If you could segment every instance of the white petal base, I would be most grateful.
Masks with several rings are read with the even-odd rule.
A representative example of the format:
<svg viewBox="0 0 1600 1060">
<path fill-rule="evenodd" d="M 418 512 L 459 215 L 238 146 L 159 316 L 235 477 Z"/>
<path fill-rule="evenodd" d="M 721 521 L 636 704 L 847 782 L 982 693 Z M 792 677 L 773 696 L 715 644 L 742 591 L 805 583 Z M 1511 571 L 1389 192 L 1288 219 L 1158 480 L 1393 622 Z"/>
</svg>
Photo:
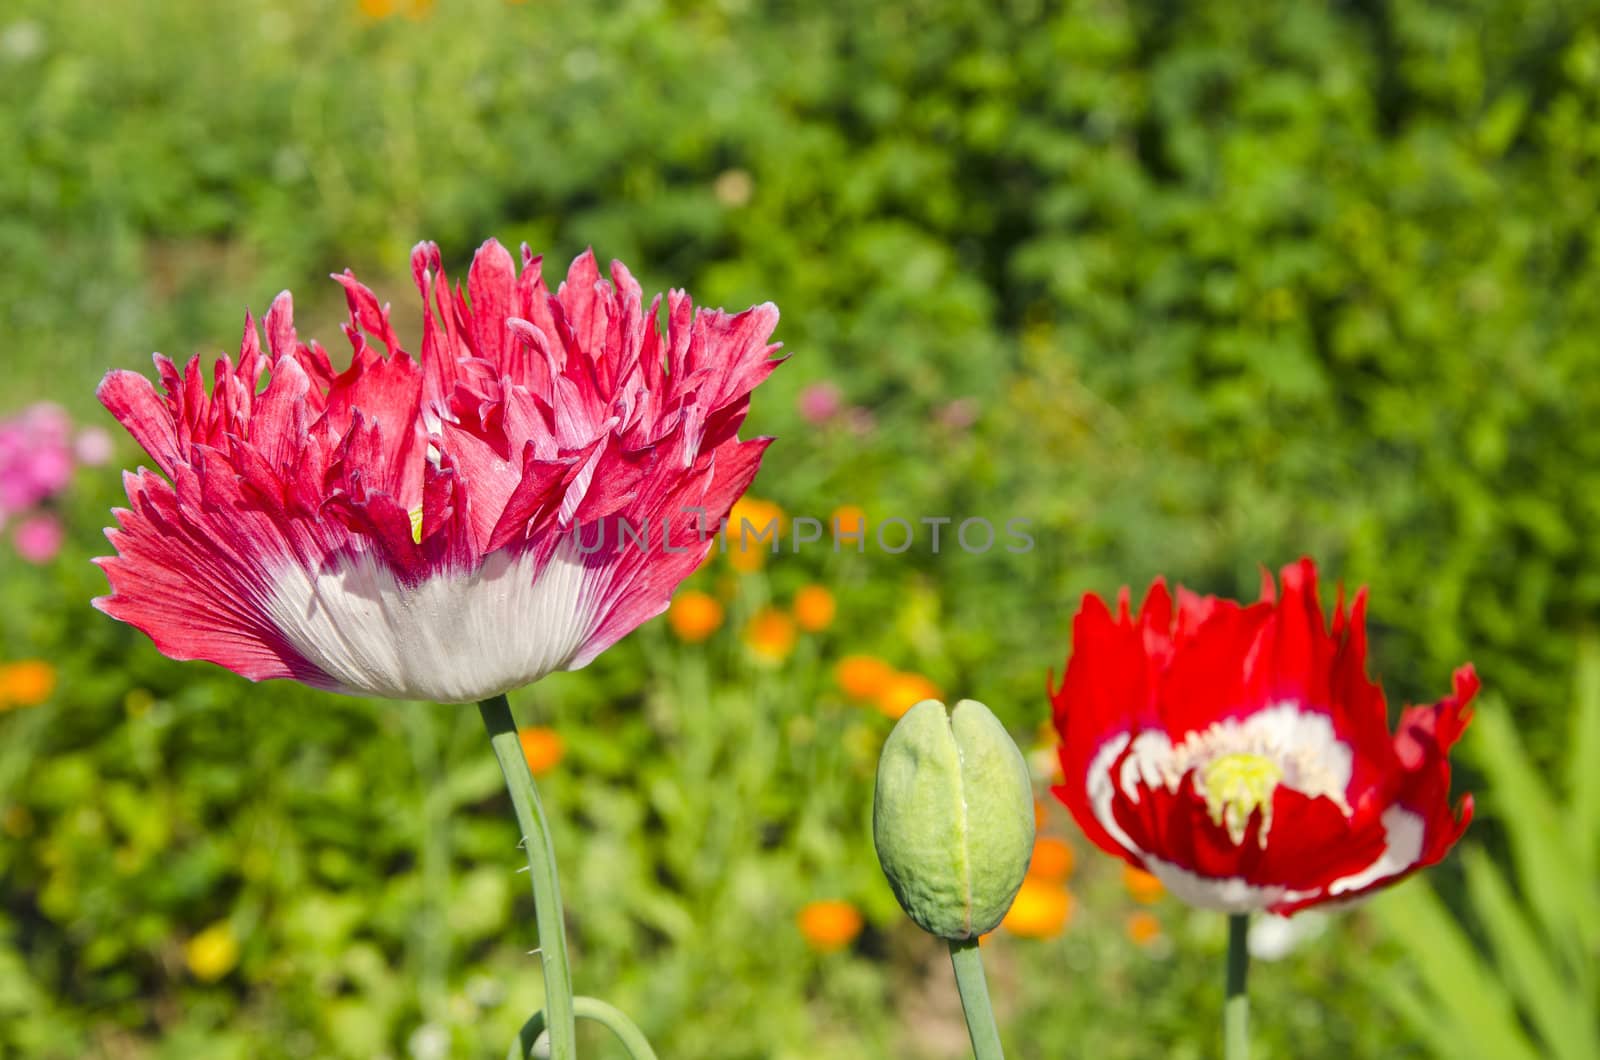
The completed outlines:
<svg viewBox="0 0 1600 1060">
<path fill-rule="evenodd" d="M 1257 912 L 1282 902 L 1297 902 L 1323 894 L 1330 898 L 1337 898 L 1408 870 L 1422 855 L 1425 824 L 1420 816 L 1399 806 L 1391 806 L 1381 815 L 1386 835 L 1385 851 L 1367 867 L 1353 874 L 1334 879 L 1324 890 L 1295 891 L 1281 886 L 1256 885 L 1235 877 L 1206 877 L 1148 854 L 1143 855 L 1146 866 L 1170 892 L 1189 905 L 1231 913 Z M 1350 904 L 1361 901 L 1359 897 L 1334 904 Z"/>
<path fill-rule="evenodd" d="M 1247 913 L 1261 911 L 1285 899 L 1290 893 L 1286 887 L 1255 885 L 1236 877 L 1205 877 L 1179 866 L 1145 854 L 1146 868 L 1160 880 L 1164 887 L 1181 901 L 1191 906 L 1229 913 Z"/>
<path fill-rule="evenodd" d="M 515 557 L 505 550 L 490 554 L 476 571 L 440 573 L 411 588 L 402 588 L 387 567 L 367 552 L 345 556 L 332 568 L 314 575 L 293 563 L 275 577 L 267 609 L 289 643 L 347 692 L 388 698 L 473 702 L 526 684 L 568 665 L 589 634 L 593 623 L 592 594 L 585 593 L 586 570 L 569 541 L 539 570 L 528 553 Z"/>
</svg>

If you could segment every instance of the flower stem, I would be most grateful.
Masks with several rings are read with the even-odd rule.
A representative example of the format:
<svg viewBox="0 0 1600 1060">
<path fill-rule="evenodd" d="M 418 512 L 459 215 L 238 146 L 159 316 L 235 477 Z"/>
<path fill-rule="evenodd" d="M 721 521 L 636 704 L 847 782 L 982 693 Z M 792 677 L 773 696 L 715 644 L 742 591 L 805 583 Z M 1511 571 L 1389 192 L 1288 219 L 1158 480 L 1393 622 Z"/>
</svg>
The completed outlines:
<svg viewBox="0 0 1600 1060">
<path fill-rule="evenodd" d="M 579 1017 L 600 1023 L 612 1032 L 633 1060 L 659 1060 L 642 1031 L 622 1011 L 607 1003 L 590 997 L 576 996 L 573 1000 L 575 1013 Z M 535 1044 L 545 1028 L 545 1013 L 541 1010 L 529 1018 L 509 1048 L 507 1060 L 527 1060 Z"/>
<path fill-rule="evenodd" d="M 951 940 L 949 946 L 957 984 L 976 1060 L 1003 1060 L 1003 1051 L 988 992 L 977 939 Z"/>
<path fill-rule="evenodd" d="M 505 778 L 523 838 L 534 899 L 545 992 L 544 1014 L 550 1035 L 551 1060 L 576 1060 L 575 1021 L 571 980 L 555 856 L 548 827 L 505 695 L 500 695 L 481 702 L 478 707 Z"/>
<path fill-rule="evenodd" d="M 1229 915 L 1229 937 L 1227 957 L 1224 1026 L 1225 1060 L 1249 1060 L 1249 1006 L 1246 985 L 1249 957 L 1247 941 L 1248 927 L 1248 914 L 1238 913 Z"/>
</svg>

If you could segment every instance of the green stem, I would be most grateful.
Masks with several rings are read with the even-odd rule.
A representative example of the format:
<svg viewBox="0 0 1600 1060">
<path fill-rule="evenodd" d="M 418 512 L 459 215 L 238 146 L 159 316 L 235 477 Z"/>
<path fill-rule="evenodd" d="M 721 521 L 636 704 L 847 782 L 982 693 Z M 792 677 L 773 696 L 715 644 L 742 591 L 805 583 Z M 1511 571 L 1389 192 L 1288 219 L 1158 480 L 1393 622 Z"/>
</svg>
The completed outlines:
<svg viewBox="0 0 1600 1060">
<path fill-rule="evenodd" d="M 949 946 L 957 984 L 976 1060 L 1003 1060 L 1003 1052 L 997 1026 L 990 1002 L 977 939 L 963 941 L 951 940 Z"/>
<path fill-rule="evenodd" d="M 1249 1060 L 1249 1007 L 1246 983 L 1249 957 L 1247 941 L 1248 927 L 1248 914 L 1238 913 L 1229 915 L 1229 937 L 1227 957 L 1224 1024 L 1225 1060 Z"/>
<path fill-rule="evenodd" d="M 555 856 L 550 834 L 505 695 L 500 695 L 479 703 L 480 712 L 507 784 L 519 824 L 529 866 L 543 973 L 545 1000 L 542 1015 L 546 1016 L 550 1032 L 551 1060 L 576 1060 L 575 1020 L 571 980 Z"/>
<path fill-rule="evenodd" d="M 634 1060 L 657 1060 L 657 1056 L 642 1032 L 622 1011 L 607 1003 L 590 997 L 578 996 L 573 999 L 574 1010 L 577 1017 L 599 1022 L 613 1033 Z M 545 1028 L 545 1013 L 541 1010 L 528 1019 L 509 1049 L 507 1060 L 527 1060 L 533 1047 Z"/>
</svg>

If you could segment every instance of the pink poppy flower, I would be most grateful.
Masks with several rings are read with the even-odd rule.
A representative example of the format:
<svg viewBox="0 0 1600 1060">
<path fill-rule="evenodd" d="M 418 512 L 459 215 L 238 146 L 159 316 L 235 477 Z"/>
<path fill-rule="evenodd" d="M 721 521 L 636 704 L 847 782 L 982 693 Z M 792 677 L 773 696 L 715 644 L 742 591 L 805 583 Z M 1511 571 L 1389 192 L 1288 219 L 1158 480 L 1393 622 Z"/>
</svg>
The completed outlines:
<svg viewBox="0 0 1600 1060">
<path fill-rule="evenodd" d="M 1157 877 L 1173 894 L 1193 905 L 1234 913 L 1264 910 L 1285 915 L 1324 902 L 1357 898 L 1442 859 L 1472 818 L 1470 795 L 1451 805 L 1449 750 L 1465 729 L 1479 681 L 1469 663 L 1455 671 L 1452 694 L 1434 705 L 1407 708 L 1391 733 L 1383 693 L 1366 675 L 1365 591 L 1357 593 L 1347 612 L 1341 591 L 1329 630 L 1319 605 L 1314 564 L 1305 559 L 1283 569 L 1281 599 L 1268 576 L 1260 603 L 1246 605 L 1178 590 L 1176 603 L 1160 579 L 1151 587 L 1137 616 L 1130 613 L 1125 589 L 1115 615 L 1097 595 L 1087 595 L 1074 621 L 1073 653 L 1061 686 L 1052 695 L 1064 783 L 1054 790 L 1092 842 Z"/>
<path fill-rule="evenodd" d="M 752 390 L 778 364 L 768 340 L 779 315 L 770 303 L 734 315 L 694 309 L 680 290 L 667 295 L 667 327 L 657 328 L 658 297 L 645 309 L 639 285 L 619 262 L 603 280 L 591 252 L 578 257 L 553 297 L 541 278 L 540 261 L 524 246 L 520 276 L 509 253 L 492 239 L 477 251 L 464 289 L 451 290 L 433 243 L 414 249 L 411 272 L 424 302 L 420 359 L 403 351 L 384 305 L 348 271 L 340 277 L 350 309 L 351 367 L 339 373 L 319 344 L 298 341 L 287 291 L 265 316 L 266 352 L 248 315 L 238 361 L 220 358 L 209 395 L 197 357 L 183 372 L 157 355 L 164 396 L 136 372 L 111 371 L 98 391 L 103 403 L 150 454 L 158 468 L 124 475 L 130 504 L 108 535 L 118 554 L 101 560 L 113 590 L 95 606 L 142 629 L 169 657 L 216 662 L 250 679 L 287 678 L 351 694 L 461 702 L 484 699 L 562 669 L 576 669 L 668 605 L 671 592 L 699 563 L 720 520 L 753 479 L 769 439 L 738 440 Z"/>
</svg>

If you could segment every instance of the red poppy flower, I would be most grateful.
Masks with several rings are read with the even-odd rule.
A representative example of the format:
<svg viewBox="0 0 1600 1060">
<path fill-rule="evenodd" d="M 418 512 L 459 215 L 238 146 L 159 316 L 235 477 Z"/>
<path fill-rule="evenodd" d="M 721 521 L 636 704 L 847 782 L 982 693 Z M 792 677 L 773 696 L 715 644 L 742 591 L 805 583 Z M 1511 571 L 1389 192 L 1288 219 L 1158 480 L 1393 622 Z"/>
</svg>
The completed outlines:
<svg viewBox="0 0 1600 1060">
<path fill-rule="evenodd" d="M 162 474 L 142 469 L 124 476 L 130 503 L 108 535 L 119 555 L 100 560 L 113 590 L 97 607 L 140 628 L 172 658 L 210 660 L 251 679 L 286 678 L 349 693 L 458 702 L 487 698 L 557 670 L 578 668 L 667 605 L 672 591 L 698 564 L 718 523 L 755 476 L 768 439 L 738 440 L 752 389 L 772 371 L 777 309 L 769 303 L 736 315 L 694 309 L 683 291 L 669 294 L 665 331 L 657 327 L 658 298 L 645 310 L 639 286 L 619 262 L 604 281 L 590 252 L 578 258 L 553 297 L 526 246 L 520 276 L 509 252 L 491 240 L 475 256 L 464 292 L 450 287 L 434 244 L 418 245 L 411 266 L 423 303 L 421 358 L 408 355 L 373 293 L 345 272 L 353 363 L 340 373 L 320 345 L 297 340 L 288 293 L 280 295 L 265 318 L 267 353 L 248 314 L 238 361 L 219 359 L 209 396 L 197 356 L 181 374 L 167 358 L 155 357 L 165 396 L 140 374 L 114 370 L 98 389 L 102 402 L 148 451 Z"/>
<path fill-rule="evenodd" d="M 1365 590 L 1357 594 L 1346 612 L 1342 590 L 1328 630 L 1318 601 L 1315 564 L 1304 558 L 1281 572 L 1281 600 L 1267 576 L 1261 601 L 1249 606 L 1178 590 L 1176 605 L 1161 579 L 1153 584 L 1138 615 L 1130 615 L 1126 588 L 1115 616 L 1098 596 L 1087 594 L 1074 622 L 1074 649 L 1060 688 L 1051 692 L 1064 782 L 1054 790 L 1092 841 L 1157 876 L 1172 893 L 1193 905 L 1237 913 L 1264 909 L 1285 915 L 1310 905 L 1358 897 L 1439 860 L 1462 834 L 1472 814 L 1470 795 L 1451 809 L 1448 752 L 1466 726 L 1478 680 L 1470 664 L 1455 672 L 1453 695 L 1432 706 L 1407 708 L 1391 734 L 1382 690 L 1366 676 Z"/>
</svg>

